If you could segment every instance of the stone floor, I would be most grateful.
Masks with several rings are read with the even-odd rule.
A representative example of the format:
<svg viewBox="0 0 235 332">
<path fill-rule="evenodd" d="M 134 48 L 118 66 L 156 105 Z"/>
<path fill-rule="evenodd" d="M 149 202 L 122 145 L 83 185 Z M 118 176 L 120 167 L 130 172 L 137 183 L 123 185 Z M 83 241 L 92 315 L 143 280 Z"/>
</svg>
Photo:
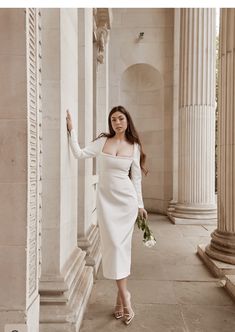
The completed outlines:
<svg viewBox="0 0 235 332">
<path fill-rule="evenodd" d="M 112 311 L 116 296 L 116 286 L 115 281 L 104 279 L 102 275 L 102 268 L 100 267 L 89 302 L 80 331 L 85 332 L 113 332 L 125 330 L 139 332 L 147 331 L 154 332 L 235 332 L 235 304 L 223 288 L 222 282 L 213 277 L 196 254 L 197 244 L 209 242 L 210 234 L 214 228 L 214 226 L 172 225 L 166 217 L 161 215 L 149 215 L 150 226 L 157 238 L 157 245 L 152 249 L 142 246 L 142 232 L 136 227 L 133 237 L 132 256 L 132 273 L 128 280 L 129 289 L 132 294 L 132 305 L 136 315 L 131 324 L 126 327 L 122 321 L 113 318 Z"/>
</svg>

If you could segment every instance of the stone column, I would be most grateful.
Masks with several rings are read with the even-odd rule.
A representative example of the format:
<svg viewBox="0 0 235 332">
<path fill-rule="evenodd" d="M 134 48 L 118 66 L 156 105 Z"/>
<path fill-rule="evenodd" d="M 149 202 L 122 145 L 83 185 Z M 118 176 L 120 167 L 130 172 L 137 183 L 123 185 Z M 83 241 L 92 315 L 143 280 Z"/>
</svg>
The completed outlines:
<svg viewBox="0 0 235 332">
<path fill-rule="evenodd" d="M 95 77 L 94 78 L 93 57 L 93 10 L 90 8 L 79 8 L 78 11 L 78 98 L 79 102 L 78 107 L 78 111 L 75 115 L 78 119 L 77 133 L 80 146 L 84 148 L 94 137 L 94 129 L 95 121 L 94 117 L 95 101 L 95 91 L 93 88 Z M 78 160 L 78 214 L 77 221 L 78 227 L 77 242 L 79 247 L 86 251 L 86 265 L 92 266 L 94 275 L 95 276 L 101 260 L 101 254 L 99 237 L 99 233 L 95 211 L 96 185 L 98 178 L 94 171 L 95 159 Z"/>
<path fill-rule="evenodd" d="M 41 26 L 40 11 L 36 9 L 0 9 L 0 39 L 1 43 L 0 56 L 0 155 L 0 199 L 1 203 L 0 216 L 1 223 L 0 244 L 0 331 L 39 331 L 39 285 L 40 267 L 39 263 L 40 241 L 41 203 L 41 143 L 40 72 L 40 62 L 39 58 L 41 38 L 39 30 Z"/>
<path fill-rule="evenodd" d="M 218 158 L 218 222 L 217 229 L 211 234 L 212 238 L 210 243 L 206 248 L 206 254 L 213 258 L 231 264 L 235 264 L 235 133 L 235 97 L 234 93 L 235 71 L 235 9 L 221 9 L 220 21 L 220 46 L 219 99 L 219 109 L 218 128 L 219 132 L 218 139 L 218 149 L 219 153 Z"/>
<path fill-rule="evenodd" d="M 106 41 L 103 37 L 104 33 L 108 34 L 108 30 L 103 28 L 110 19 L 110 10 L 106 9 L 78 9 L 79 24 L 78 32 L 79 36 L 78 41 L 79 58 L 78 61 L 79 70 L 78 95 L 79 102 L 78 117 L 78 136 L 80 145 L 84 146 L 90 142 L 93 138 L 97 137 L 98 133 L 97 128 L 101 129 L 101 124 L 103 127 L 102 131 L 105 131 L 106 113 L 105 107 L 100 108 L 100 101 L 102 95 L 103 106 L 105 106 L 105 101 L 103 101 L 103 92 L 106 92 L 107 84 L 105 79 L 101 90 L 98 86 L 99 74 L 103 67 L 107 68 L 108 58 L 104 58 L 106 46 Z M 101 253 L 99 235 L 99 230 L 97 225 L 96 202 L 96 190 L 98 179 L 96 163 L 96 159 L 79 160 L 78 181 L 78 246 L 86 251 L 86 264 L 93 267 L 94 275 L 96 275 L 101 259 Z M 99 50 L 98 46 L 98 42 L 101 38 L 101 45 Z M 102 22 L 102 31 L 99 27 Z M 104 64 L 98 61 L 104 60 Z"/>
<path fill-rule="evenodd" d="M 180 13 L 181 9 L 177 7 L 174 11 L 174 64 L 173 69 L 174 67 L 173 78 L 174 89 L 173 96 L 173 199 L 170 201 L 168 209 L 167 214 L 170 218 L 172 210 L 173 212 L 176 204 L 178 200 L 178 178 L 179 174 L 178 165 L 178 160 L 179 156 L 178 149 L 179 142 L 178 141 L 179 130 L 178 126 L 179 116 L 179 72 L 180 50 Z"/>
<path fill-rule="evenodd" d="M 93 271 L 91 267 L 85 266 L 85 252 L 77 247 L 77 185 L 78 181 L 77 172 L 77 162 L 72 155 L 69 143 L 66 125 L 66 108 L 71 111 L 75 124 L 77 120 L 78 98 L 78 20 L 77 9 L 42 9 L 42 85 L 43 107 L 43 214 L 42 241 L 42 274 L 40 280 L 40 293 L 41 297 L 40 316 L 40 332 L 52 332 L 56 331 L 77 332 L 80 326 L 85 308 L 93 285 Z"/>
<path fill-rule="evenodd" d="M 180 73 L 179 118 L 179 169 L 178 200 L 174 211 L 169 215 L 174 223 L 215 223 L 216 219 L 215 184 L 215 53 L 216 49 L 215 39 L 216 35 L 215 24 L 215 9 L 198 9 L 190 8 L 181 10 Z"/>
</svg>

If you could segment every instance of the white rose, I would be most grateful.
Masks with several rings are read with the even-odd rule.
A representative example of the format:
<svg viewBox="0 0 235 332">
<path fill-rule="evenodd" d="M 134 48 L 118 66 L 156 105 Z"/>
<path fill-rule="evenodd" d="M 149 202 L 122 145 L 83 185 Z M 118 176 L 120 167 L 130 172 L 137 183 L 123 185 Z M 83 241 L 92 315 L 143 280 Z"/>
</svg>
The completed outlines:
<svg viewBox="0 0 235 332">
<path fill-rule="evenodd" d="M 156 240 L 152 238 L 153 239 L 147 240 L 149 241 L 144 242 L 144 245 L 149 248 L 152 247 L 156 244 Z"/>
</svg>

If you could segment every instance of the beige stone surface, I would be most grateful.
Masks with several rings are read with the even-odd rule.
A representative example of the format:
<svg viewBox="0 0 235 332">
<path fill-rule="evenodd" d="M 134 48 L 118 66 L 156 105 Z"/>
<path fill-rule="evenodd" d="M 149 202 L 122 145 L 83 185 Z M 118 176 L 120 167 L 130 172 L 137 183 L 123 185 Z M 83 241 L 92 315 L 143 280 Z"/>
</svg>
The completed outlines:
<svg viewBox="0 0 235 332">
<path fill-rule="evenodd" d="M 26 195 L 27 185 L 26 183 L 1 183 L 0 197 L 0 201 L 3 208 L 0 209 L 1 230 L 0 235 L 0 241 L 1 245 L 11 246 L 14 245 L 18 246 L 21 245 L 25 245 L 27 237 L 25 230 L 27 223 L 27 211 L 26 207 L 27 199 Z"/>
<path fill-rule="evenodd" d="M 114 20 L 110 34 L 110 45 L 109 49 L 110 63 L 109 70 L 110 88 L 110 108 L 119 104 L 124 105 L 130 112 L 140 136 L 147 158 L 148 178 L 143 178 L 143 193 L 145 205 L 148 210 L 166 213 L 169 202 L 172 198 L 173 192 L 172 173 L 173 169 L 172 156 L 173 100 L 173 50 L 174 42 L 173 38 L 174 10 L 170 9 L 163 10 L 159 9 L 131 8 L 127 9 L 113 9 Z M 138 34 L 143 31 L 144 38 L 138 40 Z M 157 168 L 160 176 L 155 176 L 154 172 Z M 166 171 L 166 164 L 169 169 Z"/>
<path fill-rule="evenodd" d="M 7 183 L 21 182 L 26 182 L 27 176 L 27 162 L 26 155 L 27 149 L 26 145 L 27 141 L 27 137 L 26 130 L 27 130 L 26 119 L 21 119 L 17 120 L 0 120 L 0 131 L 2 139 L 1 150 L 1 154 L 6 157 L 0 159 L 0 166 L 1 170 L 0 177 L 0 182 Z M 26 117 L 26 112 L 20 116 Z M 13 137 L 12 132 L 15 132 Z"/>
<path fill-rule="evenodd" d="M 13 245 L 0 245 L 0 253 L 1 271 L 0 275 L 1 295 L 1 303 L 0 307 L 5 312 L 6 308 L 11 309 L 8 311 L 20 310 L 25 311 L 25 303 L 26 285 L 25 281 L 26 277 L 26 263 L 25 246 Z"/>
<path fill-rule="evenodd" d="M 210 274 L 197 255 L 194 241 L 208 239 L 211 231 L 200 225 L 193 226 L 191 232 L 189 225 L 173 225 L 165 216 L 151 214 L 149 218 L 150 226 L 157 238 L 157 245 L 152 248 L 147 248 L 142 245 L 142 232 L 136 227 L 134 232 L 132 246 L 132 271 L 128 282 L 132 297 L 133 308 L 136 315 L 128 330 L 138 332 L 142 331 L 161 332 L 175 331 L 200 332 L 229 332 L 235 329 L 235 306 L 231 298 L 219 283 L 219 279 L 215 278 Z M 121 331 L 124 327 L 122 321 L 113 318 L 112 313 L 116 297 L 116 288 L 115 281 L 104 279 L 102 275 L 101 267 L 93 289 L 81 328 L 81 332 L 102 331 Z"/>
<path fill-rule="evenodd" d="M 30 62 L 32 71 L 34 66 L 33 61 L 29 60 L 27 50 L 29 45 L 28 38 L 28 31 L 37 14 L 37 9 L 31 9 L 31 22 L 28 21 L 29 9 L 0 9 L 0 41 L 1 45 L 0 56 L 0 148 L 1 152 L 0 165 L 0 193 L 1 207 L 0 218 L 1 222 L 0 249 L 0 330 L 4 331 L 4 324 L 27 323 L 31 330 L 38 331 L 39 300 L 38 293 L 38 275 L 39 271 L 38 256 L 38 226 L 39 214 L 37 194 L 40 190 L 38 178 L 38 155 L 37 134 L 38 124 L 36 120 L 38 108 L 33 92 L 29 97 L 28 91 L 32 89 L 37 97 L 37 75 L 27 82 L 28 67 L 26 63 Z M 31 33 L 31 44 L 37 45 L 37 26 Z M 33 104 L 35 112 L 31 112 Z"/>
<path fill-rule="evenodd" d="M 206 252 L 211 258 L 235 265 L 235 184 L 234 180 L 235 172 L 234 164 L 235 156 L 235 147 L 234 132 L 235 128 L 234 115 L 234 82 L 235 76 L 234 72 L 235 44 L 235 8 L 222 8 L 220 12 L 220 42 L 222 46 L 219 51 L 219 75 L 218 104 L 219 113 L 218 128 L 218 223 L 217 228 L 211 235 L 212 239 L 206 248 Z"/>
<path fill-rule="evenodd" d="M 180 12 L 180 38 L 179 61 L 180 66 L 179 79 L 179 112 L 178 123 L 179 127 L 178 134 L 178 147 L 174 141 L 174 151 L 178 150 L 178 173 L 176 174 L 178 185 L 178 193 L 176 193 L 176 183 L 174 178 L 174 199 L 177 203 L 173 212 L 168 214 L 174 223 L 184 224 L 205 223 L 206 218 L 208 223 L 215 223 L 217 216 L 215 194 L 215 175 L 214 171 L 215 157 L 215 87 L 216 83 L 215 79 L 216 65 L 215 61 L 216 55 L 216 13 L 215 9 L 207 8 L 200 9 L 194 8 L 183 8 Z M 206 36 L 202 38 L 195 39 L 195 35 Z M 174 169 L 177 169 L 176 163 L 174 161 Z"/>
<path fill-rule="evenodd" d="M 84 129 L 84 142 L 86 143 L 92 139 L 92 65 L 92 9 L 84 9 L 85 21 L 78 21 L 78 9 L 42 9 L 43 35 L 43 71 L 42 75 L 43 97 L 43 209 L 42 240 L 42 272 L 40 283 L 41 306 L 40 311 L 40 328 L 41 332 L 66 331 L 78 331 L 83 312 L 93 284 L 93 268 L 85 266 L 85 257 L 86 253 L 77 247 L 77 223 L 83 223 L 82 227 L 85 232 L 92 220 L 89 213 L 93 208 L 91 200 L 84 206 L 86 218 L 81 217 L 79 213 L 80 205 L 78 201 L 78 194 L 82 198 L 85 192 L 89 194 L 88 185 L 92 187 L 90 177 L 92 169 L 92 160 L 88 161 L 82 178 L 78 176 L 78 163 L 73 156 L 69 144 L 66 123 L 66 109 L 69 109 L 72 115 L 74 127 L 77 131 L 78 115 L 82 114 L 84 122 L 78 122 Z M 84 41 L 88 44 L 88 48 L 83 50 L 83 58 L 79 48 Z M 80 192 L 78 186 L 85 180 L 85 186 Z M 85 78 L 80 91 L 81 75 Z M 82 27 L 85 39 L 80 40 Z M 86 68 L 84 76 L 82 73 L 84 66 Z M 89 51 L 89 58 L 84 57 Z"/>
<path fill-rule="evenodd" d="M 222 279 L 227 279 L 225 278 L 229 275 L 235 275 L 235 265 L 227 263 L 224 262 L 211 257 L 207 254 L 206 249 L 206 243 L 207 245 L 206 241 L 204 244 L 199 244 L 197 247 L 197 252 L 199 256 L 211 272 L 216 276 Z M 227 282 L 226 285 L 227 287 Z"/>
<path fill-rule="evenodd" d="M 0 110 L 1 108 L 0 119 L 23 119 L 23 115 L 26 109 L 26 105 L 27 105 L 25 96 L 26 92 L 26 61 L 25 56 L 20 54 L 13 55 L 12 53 L 8 54 L 0 54 L 0 68 L 1 78 L 5 84 L 1 84 L 0 95 L 1 101 Z M 2 44 L 1 49 L 6 47 Z"/>
<path fill-rule="evenodd" d="M 225 276 L 225 280 L 226 284 L 225 285 L 226 289 L 230 295 L 231 295 L 234 300 L 235 298 L 235 275 L 227 275 Z"/>
<path fill-rule="evenodd" d="M 197 331 L 218 332 L 222 332 L 233 331 L 235 328 L 235 318 L 234 303 L 232 306 L 228 305 L 217 305 L 214 303 L 211 305 L 181 305 L 182 313 L 185 323 L 187 327 L 187 331 L 193 332 Z"/>
<path fill-rule="evenodd" d="M 26 49 L 25 45 L 24 40 L 21 33 L 25 28 L 25 12 L 20 8 L 10 11 L 6 8 L 1 8 L 0 13 L 0 31 L 5 33 L 0 33 L 0 44 L 5 46 L 0 49 L 0 55 L 4 54 L 10 55 L 8 54 L 15 55 L 26 55 Z M 12 24 L 9 28 L 9 21 Z"/>
</svg>

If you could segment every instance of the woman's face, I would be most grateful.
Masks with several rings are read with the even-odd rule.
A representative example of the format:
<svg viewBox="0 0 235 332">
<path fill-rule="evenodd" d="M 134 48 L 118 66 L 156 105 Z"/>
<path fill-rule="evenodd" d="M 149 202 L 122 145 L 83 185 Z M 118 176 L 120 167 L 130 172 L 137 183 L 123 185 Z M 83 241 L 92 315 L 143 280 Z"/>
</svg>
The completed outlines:
<svg viewBox="0 0 235 332">
<path fill-rule="evenodd" d="M 128 124 L 128 122 L 126 117 L 122 112 L 116 111 L 118 112 L 114 112 L 111 116 L 111 124 L 114 131 L 119 134 L 125 132 L 127 128 Z"/>
</svg>

